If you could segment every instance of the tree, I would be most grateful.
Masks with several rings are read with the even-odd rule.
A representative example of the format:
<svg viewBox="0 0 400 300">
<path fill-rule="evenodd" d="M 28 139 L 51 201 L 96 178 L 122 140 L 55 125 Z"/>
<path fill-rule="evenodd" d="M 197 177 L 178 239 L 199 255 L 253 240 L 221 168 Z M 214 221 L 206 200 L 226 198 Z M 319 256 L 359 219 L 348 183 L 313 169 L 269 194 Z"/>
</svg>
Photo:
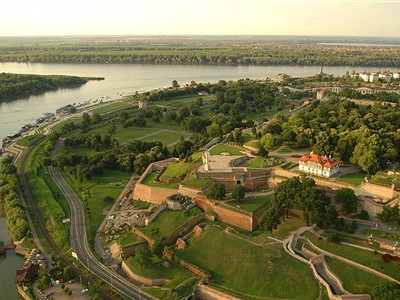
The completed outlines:
<svg viewBox="0 0 400 300">
<path fill-rule="evenodd" d="M 176 89 L 180 87 L 180 86 L 177 81 L 178 80 L 173 80 L 172 83 L 172 87 Z"/>
<path fill-rule="evenodd" d="M 376 287 L 375 287 L 372 292 L 372 296 L 374 300 L 387 300 L 400 299 L 400 285 L 392 282 L 386 282 Z"/>
<path fill-rule="evenodd" d="M 223 184 L 216 182 L 212 184 L 211 184 L 208 192 L 208 196 L 213 199 L 221 200 L 225 197 L 226 191 L 225 187 Z"/>
<path fill-rule="evenodd" d="M 109 133 L 111 136 L 115 134 L 117 128 L 115 124 L 110 124 L 107 128 L 108 135 Z"/>
<path fill-rule="evenodd" d="M 135 257 L 135 259 L 140 265 L 145 266 L 149 265 L 150 261 L 150 253 L 148 249 L 144 248 L 138 248 L 135 253 L 134 259 Z"/>
<path fill-rule="evenodd" d="M 280 219 L 282 215 L 280 211 L 273 207 L 268 210 L 264 212 L 260 218 L 259 223 L 260 227 L 267 231 L 271 232 L 279 226 L 281 222 Z"/>
<path fill-rule="evenodd" d="M 335 196 L 335 202 L 341 204 L 343 209 L 347 213 L 355 213 L 357 210 L 358 197 L 354 193 L 353 189 L 349 188 L 343 188 L 339 190 L 338 191 Z"/>
<path fill-rule="evenodd" d="M 242 185 L 235 185 L 232 191 L 232 196 L 235 200 L 240 201 L 244 199 L 245 195 L 245 187 Z"/>
</svg>

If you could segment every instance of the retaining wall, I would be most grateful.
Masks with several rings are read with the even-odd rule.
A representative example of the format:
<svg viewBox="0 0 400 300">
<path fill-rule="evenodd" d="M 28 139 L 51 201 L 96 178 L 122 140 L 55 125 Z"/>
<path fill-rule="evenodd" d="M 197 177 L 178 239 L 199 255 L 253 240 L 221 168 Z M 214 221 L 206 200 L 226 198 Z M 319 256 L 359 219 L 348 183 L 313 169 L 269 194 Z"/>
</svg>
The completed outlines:
<svg viewBox="0 0 400 300">
<path fill-rule="evenodd" d="M 393 199 L 397 194 L 395 191 L 393 186 L 391 187 L 375 184 L 367 182 L 364 182 L 358 187 L 360 190 L 379 197 L 389 199 Z"/>
<path fill-rule="evenodd" d="M 152 278 L 148 278 L 135 274 L 127 265 L 124 260 L 121 266 L 122 270 L 123 270 L 129 279 L 136 281 L 147 286 L 162 286 L 170 282 L 172 280 L 161 278 L 154 279 Z"/>
<path fill-rule="evenodd" d="M 133 199 L 139 199 L 143 201 L 154 203 L 159 205 L 168 197 L 177 193 L 178 189 L 163 188 L 157 187 L 152 187 L 141 183 L 137 183 L 135 189 L 133 196 Z"/>
<path fill-rule="evenodd" d="M 202 195 L 198 195 L 194 199 L 197 206 L 201 208 L 205 211 L 212 210 L 217 214 L 217 219 L 221 221 L 232 225 L 248 231 L 252 231 L 256 228 L 258 224 L 254 220 L 252 214 L 249 215 L 231 210 L 222 206 L 221 206 Z"/>
<path fill-rule="evenodd" d="M 198 188 L 186 186 L 182 184 L 180 184 L 179 187 L 178 192 L 183 195 L 193 198 L 198 194 L 203 192 L 203 190 L 202 188 Z"/>
<path fill-rule="evenodd" d="M 210 300 L 240 300 L 240 299 L 212 288 L 210 286 L 204 285 L 199 285 L 195 293 L 195 299 Z"/>
</svg>

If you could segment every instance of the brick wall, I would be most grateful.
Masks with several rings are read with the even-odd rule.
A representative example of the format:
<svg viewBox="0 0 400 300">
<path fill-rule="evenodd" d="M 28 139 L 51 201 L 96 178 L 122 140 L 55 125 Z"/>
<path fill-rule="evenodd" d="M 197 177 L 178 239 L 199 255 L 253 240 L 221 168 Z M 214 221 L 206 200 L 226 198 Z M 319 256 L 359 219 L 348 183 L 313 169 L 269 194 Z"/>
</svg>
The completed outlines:
<svg viewBox="0 0 400 300">
<path fill-rule="evenodd" d="M 202 193 L 203 189 L 199 188 L 191 187 L 180 184 L 179 187 L 178 192 L 183 195 L 188 196 L 192 198 L 194 198 L 198 193 Z"/>
<path fill-rule="evenodd" d="M 195 293 L 195 299 L 210 300 L 240 300 L 240 299 L 212 288 L 210 286 L 204 285 L 200 285 L 197 289 Z"/>
<path fill-rule="evenodd" d="M 208 199 L 202 195 L 198 195 L 195 199 L 196 205 L 206 211 L 210 210 L 214 211 L 217 215 L 217 219 L 223 222 L 227 223 L 245 230 L 250 231 L 254 230 L 258 224 L 253 220 L 253 216 L 238 212 L 234 211 L 219 205 Z"/>
<path fill-rule="evenodd" d="M 143 201 L 154 203 L 159 205 L 168 197 L 178 192 L 178 189 L 163 188 L 157 187 L 151 187 L 137 182 L 133 196 L 133 199 L 139 199 Z"/>
<path fill-rule="evenodd" d="M 143 277 L 136 274 L 127 266 L 125 262 L 122 262 L 121 268 L 126 273 L 127 277 L 134 281 L 138 282 L 147 286 L 162 286 L 170 282 L 172 280 L 162 278 L 158 278 L 156 279 Z"/>
<path fill-rule="evenodd" d="M 147 242 L 149 246 L 150 249 L 152 249 L 154 245 L 155 241 L 155 240 L 149 237 L 144 233 L 137 228 L 133 227 L 135 228 L 132 228 L 132 232 L 140 237 L 144 238 Z"/>
<path fill-rule="evenodd" d="M 205 272 L 199 268 L 197 266 L 190 263 L 182 259 L 180 259 L 179 262 L 181 265 L 193 273 L 204 279 L 210 278 L 210 275 Z"/>
</svg>

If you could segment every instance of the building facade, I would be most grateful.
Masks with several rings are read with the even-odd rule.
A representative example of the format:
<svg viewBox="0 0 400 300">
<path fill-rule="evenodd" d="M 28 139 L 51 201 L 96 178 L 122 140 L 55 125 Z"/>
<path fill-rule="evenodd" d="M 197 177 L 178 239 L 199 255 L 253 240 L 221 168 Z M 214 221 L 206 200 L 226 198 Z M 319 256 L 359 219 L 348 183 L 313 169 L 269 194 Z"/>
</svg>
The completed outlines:
<svg viewBox="0 0 400 300">
<path fill-rule="evenodd" d="M 306 155 L 300 158 L 299 159 L 299 170 L 307 173 L 316 175 L 328 178 L 335 174 L 339 172 L 340 165 L 342 162 L 338 160 L 331 159 L 326 156 L 322 156 L 314 154 L 309 154 L 311 155 Z"/>
</svg>

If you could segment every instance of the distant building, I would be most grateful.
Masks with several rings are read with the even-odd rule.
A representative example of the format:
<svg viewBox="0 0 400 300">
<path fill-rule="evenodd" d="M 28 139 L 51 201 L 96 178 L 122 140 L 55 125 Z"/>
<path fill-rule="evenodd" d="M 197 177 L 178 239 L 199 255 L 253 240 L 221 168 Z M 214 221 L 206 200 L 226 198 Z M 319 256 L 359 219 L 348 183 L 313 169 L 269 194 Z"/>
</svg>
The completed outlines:
<svg viewBox="0 0 400 300">
<path fill-rule="evenodd" d="M 139 100 L 138 105 L 140 110 L 141 109 L 146 109 L 148 105 L 148 101 L 146 100 Z"/>
<path fill-rule="evenodd" d="M 329 178 L 330 177 L 338 172 L 340 167 L 341 161 L 332 159 L 326 156 L 322 156 L 314 154 L 309 154 L 311 155 L 306 155 L 300 158 L 299 159 L 299 170 L 308 173 Z"/>
<path fill-rule="evenodd" d="M 277 75 L 270 78 L 271 81 L 276 82 L 281 82 L 288 78 L 290 78 L 290 76 L 286 74 L 282 73 L 281 73 L 277 74 Z"/>
<path fill-rule="evenodd" d="M 203 90 L 201 91 L 200 92 L 199 90 L 198 95 L 203 96 L 209 95 L 208 94 L 208 92 Z"/>
</svg>

